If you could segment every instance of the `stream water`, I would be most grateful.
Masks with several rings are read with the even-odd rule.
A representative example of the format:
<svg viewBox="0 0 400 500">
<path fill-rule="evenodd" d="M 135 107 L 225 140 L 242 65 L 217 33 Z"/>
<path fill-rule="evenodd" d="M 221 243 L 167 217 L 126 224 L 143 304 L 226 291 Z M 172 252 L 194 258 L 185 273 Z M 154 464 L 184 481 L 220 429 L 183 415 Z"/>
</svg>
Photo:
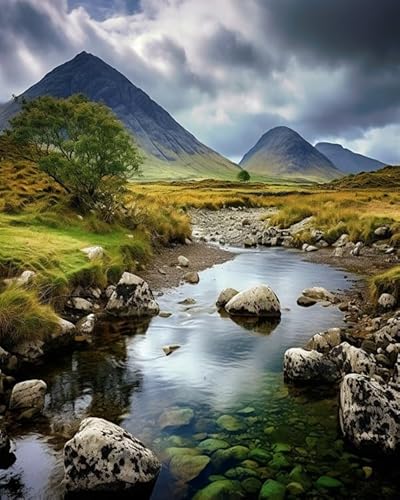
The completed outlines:
<svg viewBox="0 0 400 500">
<path fill-rule="evenodd" d="M 76 430 L 81 419 L 90 416 L 103 417 L 121 425 L 155 451 L 163 461 L 163 468 L 151 494 L 153 500 L 186 499 L 257 498 L 262 483 L 269 477 L 288 485 L 288 499 L 304 490 L 306 498 L 398 498 L 399 475 L 394 464 L 371 460 L 347 449 L 340 436 L 337 421 L 337 398 L 333 389 L 294 389 L 285 385 L 282 378 L 282 356 L 287 348 L 304 344 L 312 334 L 343 323 L 342 313 L 335 307 L 324 308 L 319 305 L 306 309 L 297 306 L 296 299 L 305 287 L 319 285 L 335 291 L 352 285 L 343 271 L 301 260 L 298 253 L 281 249 L 241 251 L 233 260 L 201 272 L 199 285 L 184 285 L 168 291 L 158 299 L 161 309 L 173 313 L 169 318 L 156 317 L 149 322 L 125 324 L 111 323 L 98 326 L 93 345 L 54 358 L 29 372 L 29 378 L 42 378 L 49 384 L 44 419 L 12 428 L 16 462 L 0 471 L 0 498 L 5 499 L 56 499 L 62 496 L 62 445 Z M 260 283 L 269 283 L 280 298 L 283 313 L 279 323 L 241 324 L 219 314 L 214 304 L 219 292 L 226 287 L 242 289 Z M 163 354 L 162 345 L 178 344 L 182 347 L 167 357 Z M 196 301 L 192 305 L 179 303 L 189 297 Z"/>
</svg>

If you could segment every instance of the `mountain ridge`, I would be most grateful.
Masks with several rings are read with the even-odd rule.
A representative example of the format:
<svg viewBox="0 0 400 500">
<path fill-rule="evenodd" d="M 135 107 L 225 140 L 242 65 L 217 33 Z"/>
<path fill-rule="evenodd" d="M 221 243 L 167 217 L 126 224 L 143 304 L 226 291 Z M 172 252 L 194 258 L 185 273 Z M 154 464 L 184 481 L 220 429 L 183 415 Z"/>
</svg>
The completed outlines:
<svg viewBox="0 0 400 500">
<path fill-rule="evenodd" d="M 70 60 L 58 66 L 45 75 L 41 80 L 27 89 L 18 98 L 32 99 L 44 95 L 50 95 L 61 98 L 77 93 L 83 93 L 91 100 L 104 103 L 109 106 L 132 134 L 145 156 L 144 173 L 150 177 L 173 178 L 191 177 L 196 178 L 207 177 L 215 173 L 215 177 L 234 177 L 239 170 L 238 166 L 199 141 L 196 137 L 185 129 L 163 108 L 120 72 L 98 57 L 83 51 Z M 18 99 L 0 106 L 0 130 L 6 127 L 9 119 L 20 110 Z"/>
<path fill-rule="evenodd" d="M 245 154 L 239 163 L 241 167 L 247 170 L 251 173 L 257 173 L 261 175 L 271 175 L 276 177 L 297 178 L 319 182 L 323 182 L 335 179 L 343 175 L 333 164 L 330 160 L 317 150 L 300 135 L 295 131 L 285 126 L 279 126 L 271 129 L 264 133 L 254 146 Z"/>
<path fill-rule="evenodd" d="M 380 161 L 355 152 L 337 143 L 324 142 L 320 142 L 315 145 L 315 148 L 327 157 L 338 169 L 347 174 L 354 174 L 362 172 L 370 172 L 375 171 L 386 166 L 386 164 Z"/>
</svg>

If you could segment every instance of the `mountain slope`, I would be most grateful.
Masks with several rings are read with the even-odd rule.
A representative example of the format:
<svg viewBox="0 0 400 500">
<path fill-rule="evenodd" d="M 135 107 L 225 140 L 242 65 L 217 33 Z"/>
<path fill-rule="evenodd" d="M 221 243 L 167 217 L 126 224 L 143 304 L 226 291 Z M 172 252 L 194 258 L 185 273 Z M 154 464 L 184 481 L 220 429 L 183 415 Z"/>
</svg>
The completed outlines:
<svg viewBox="0 0 400 500">
<path fill-rule="evenodd" d="M 338 179 L 326 185 L 326 187 L 341 190 L 346 189 L 350 190 L 359 189 L 372 189 L 377 188 L 391 190 L 396 190 L 400 188 L 400 166 L 388 166 L 376 171 L 368 172 L 363 172 L 356 174 L 351 174 L 340 179 Z"/>
<path fill-rule="evenodd" d="M 385 166 L 385 164 L 379 161 L 354 152 L 338 144 L 323 142 L 321 142 L 315 145 L 315 148 L 323 154 L 339 169 L 344 172 L 349 174 L 354 173 L 375 171 Z"/>
<path fill-rule="evenodd" d="M 263 135 L 253 148 L 246 153 L 240 163 L 243 168 L 257 174 L 272 176 L 278 178 L 291 178 L 309 181 L 322 182 L 334 179 L 340 177 L 342 174 L 327 158 L 306 141 L 296 132 L 290 128 L 281 126 L 272 129 Z"/>
<path fill-rule="evenodd" d="M 159 178 L 194 178 L 209 177 L 232 178 L 238 173 L 238 166 L 234 164 L 203 144 L 173 119 L 171 115 L 155 102 L 143 91 L 131 83 L 126 77 L 96 56 L 83 52 L 73 59 L 56 68 L 46 75 L 43 79 L 23 93 L 22 98 L 31 99 L 43 95 L 51 95 L 57 97 L 66 97 L 76 93 L 84 93 L 90 100 L 103 102 L 112 109 L 118 117 L 132 133 L 146 158 L 143 172 L 146 177 Z M 12 101 L 0 107 L 0 130 L 6 127 L 9 119 L 19 111 L 20 103 Z"/>
</svg>

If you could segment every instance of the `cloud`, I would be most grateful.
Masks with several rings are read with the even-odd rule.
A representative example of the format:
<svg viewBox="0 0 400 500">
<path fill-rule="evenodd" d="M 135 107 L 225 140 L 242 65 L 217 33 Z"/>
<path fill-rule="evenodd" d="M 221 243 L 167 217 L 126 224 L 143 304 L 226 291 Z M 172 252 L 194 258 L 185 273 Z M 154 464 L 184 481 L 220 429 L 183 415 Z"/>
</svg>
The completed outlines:
<svg viewBox="0 0 400 500">
<path fill-rule="evenodd" d="M 227 156 L 236 158 L 242 156 L 269 127 L 284 124 L 295 128 L 309 140 L 342 140 L 357 146 L 361 152 L 371 154 L 386 161 L 400 158 L 400 147 L 393 139 L 393 131 L 400 122 L 400 94 L 398 87 L 400 72 L 400 31 L 396 23 L 400 16 L 400 3 L 396 0 L 269 0 L 220 0 L 213 5 L 193 0 L 2 0 L 2 13 L 0 20 L 0 100 L 5 101 L 13 93 L 21 92 L 34 83 L 45 73 L 83 50 L 94 53 L 126 75 L 133 83 L 144 90 L 201 140 Z"/>
</svg>

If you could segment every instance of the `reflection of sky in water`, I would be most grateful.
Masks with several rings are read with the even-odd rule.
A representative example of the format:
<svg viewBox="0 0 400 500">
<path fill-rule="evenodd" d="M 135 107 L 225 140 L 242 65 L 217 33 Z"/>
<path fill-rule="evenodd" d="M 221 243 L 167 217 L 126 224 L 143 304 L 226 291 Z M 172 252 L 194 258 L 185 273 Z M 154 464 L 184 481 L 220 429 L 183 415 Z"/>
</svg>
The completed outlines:
<svg viewBox="0 0 400 500">
<path fill-rule="evenodd" d="M 161 309 L 174 313 L 170 318 L 153 318 L 148 329 L 132 327 L 126 331 L 137 335 L 121 336 L 109 329 L 101 334 L 91 348 L 81 350 L 48 360 L 45 366 L 32 369 L 27 376 L 47 380 L 49 391 L 46 400 L 47 423 L 34 422 L 30 429 L 18 428 L 15 433 L 17 459 L 14 465 L 0 474 L 1 498 L 58 498 L 59 489 L 57 485 L 62 471 L 60 464 L 62 444 L 72 432 L 62 426 L 76 426 L 83 417 L 93 415 L 116 421 L 150 445 L 153 438 L 159 435 L 157 420 L 163 408 L 175 405 L 189 405 L 204 411 L 223 411 L 258 392 L 266 370 L 280 372 L 283 353 L 289 347 L 302 344 L 314 333 L 342 323 L 342 315 L 335 307 L 323 308 L 319 305 L 306 309 L 297 306 L 296 300 L 304 287 L 320 285 L 332 290 L 347 287 L 343 272 L 332 268 L 301 261 L 298 254 L 280 249 L 239 253 L 234 260 L 202 272 L 200 285 L 184 285 L 168 292 L 158 299 Z M 241 290 L 260 283 L 270 284 L 280 299 L 282 307 L 282 319 L 270 334 L 254 333 L 218 313 L 214 305 L 219 292 L 227 286 Z M 178 343 L 181 348 L 168 357 L 163 355 L 162 345 Z M 196 304 L 189 306 L 177 303 L 188 297 L 196 298 Z M 146 437 L 146 429 L 150 429 L 152 437 Z"/>
<path fill-rule="evenodd" d="M 168 293 L 159 299 L 161 309 L 174 313 L 170 318 L 154 318 L 145 337 L 131 337 L 127 342 L 128 358 L 138 363 L 145 375 L 146 389 L 134 397 L 135 406 L 140 407 L 139 401 L 149 396 L 166 400 L 183 392 L 191 402 L 204 401 L 218 409 L 231 405 L 239 395 L 244 393 L 250 388 L 255 389 L 265 370 L 280 370 L 284 351 L 291 346 L 303 344 L 312 334 L 331 326 L 341 325 L 342 315 L 335 307 L 323 308 L 319 305 L 306 309 L 297 306 L 296 300 L 303 289 L 310 286 L 322 285 L 332 290 L 343 288 L 347 285 L 342 272 L 328 267 L 301 261 L 298 254 L 281 250 L 249 252 L 238 255 L 234 260 L 201 273 L 201 285 L 184 285 Z M 224 287 L 233 287 L 241 290 L 259 283 L 266 283 L 272 286 L 280 299 L 282 308 L 282 320 L 269 335 L 256 334 L 245 329 L 228 318 L 220 316 L 214 305 L 216 298 Z M 158 356 L 164 344 L 179 343 L 181 348 L 170 356 L 147 361 Z M 196 305 L 188 306 L 177 303 L 188 297 L 196 299 Z"/>
</svg>

